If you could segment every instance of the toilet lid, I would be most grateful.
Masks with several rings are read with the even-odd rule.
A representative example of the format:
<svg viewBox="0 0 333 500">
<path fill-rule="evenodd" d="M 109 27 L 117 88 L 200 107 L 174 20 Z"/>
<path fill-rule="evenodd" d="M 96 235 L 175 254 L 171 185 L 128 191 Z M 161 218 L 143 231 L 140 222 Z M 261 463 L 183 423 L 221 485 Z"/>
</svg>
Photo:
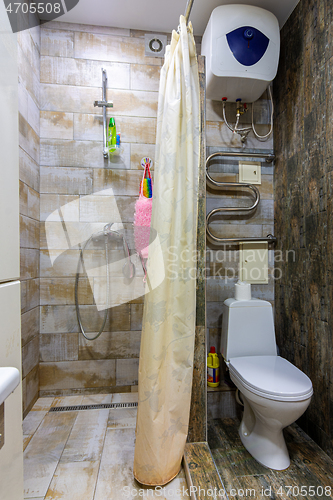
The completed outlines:
<svg viewBox="0 0 333 500">
<path fill-rule="evenodd" d="M 290 400 L 294 401 L 306 399 L 311 396 L 313 392 L 311 380 L 300 370 L 284 358 L 277 356 L 251 356 L 245 357 L 231 358 L 229 366 L 230 374 L 237 378 L 245 388 L 254 393 L 270 399 L 285 401 Z"/>
</svg>

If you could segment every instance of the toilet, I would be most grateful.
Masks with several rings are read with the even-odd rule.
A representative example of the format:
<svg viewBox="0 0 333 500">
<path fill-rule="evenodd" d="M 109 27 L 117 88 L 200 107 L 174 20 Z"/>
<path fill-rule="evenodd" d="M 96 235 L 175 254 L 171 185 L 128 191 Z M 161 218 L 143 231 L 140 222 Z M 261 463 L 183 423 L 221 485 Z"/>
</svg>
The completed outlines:
<svg viewBox="0 0 333 500">
<path fill-rule="evenodd" d="M 239 390 L 241 399 L 244 405 L 244 411 L 239 433 L 242 443 L 252 456 L 261 464 L 271 469 L 280 470 L 286 469 L 291 463 L 282 430 L 297 420 L 305 411 L 309 405 L 313 391 L 311 380 L 300 370 L 285 359 L 277 355 L 272 306 L 269 302 L 257 299 L 239 300 L 230 297 L 223 303 L 223 313 L 221 347 L 221 352 L 228 367 L 231 379 Z"/>
</svg>

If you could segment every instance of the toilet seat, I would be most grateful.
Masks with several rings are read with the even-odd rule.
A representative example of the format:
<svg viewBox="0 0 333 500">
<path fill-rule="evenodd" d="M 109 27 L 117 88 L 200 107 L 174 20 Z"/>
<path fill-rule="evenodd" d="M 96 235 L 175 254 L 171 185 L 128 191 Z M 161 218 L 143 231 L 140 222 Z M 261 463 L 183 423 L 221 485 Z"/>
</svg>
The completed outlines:
<svg viewBox="0 0 333 500">
<path fill-rule="evenodd" d="M 264 398 L 279 401 L 299 401 L 307 399 L 311 397 L 313 393 L 312 384 L 308 376 L 288 361 L 280 356 L 244 356 L 230 359 L 229 368 L 231 376 L 242 386 L 251 392 Z"/>
</svg>

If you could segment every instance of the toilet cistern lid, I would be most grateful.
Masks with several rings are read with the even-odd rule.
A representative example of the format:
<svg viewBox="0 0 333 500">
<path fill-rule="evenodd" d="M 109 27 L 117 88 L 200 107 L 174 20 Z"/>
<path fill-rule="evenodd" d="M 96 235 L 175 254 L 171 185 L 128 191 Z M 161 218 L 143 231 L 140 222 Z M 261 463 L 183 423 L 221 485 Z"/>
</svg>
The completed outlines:
<svg viewBox="0 0 333 500">
<path fill-rule="evenodd" d="M 230 359 L 229 369 L 231 374 L 238 378 L 247 389 L 254 393 L 270 399 L 285 401 L 290 400 L 294 401 L 307 399 L 313 394 L 312 383 L 308 376 L 287 360 L 278 356 L 249 356 Z"/>
</svg>

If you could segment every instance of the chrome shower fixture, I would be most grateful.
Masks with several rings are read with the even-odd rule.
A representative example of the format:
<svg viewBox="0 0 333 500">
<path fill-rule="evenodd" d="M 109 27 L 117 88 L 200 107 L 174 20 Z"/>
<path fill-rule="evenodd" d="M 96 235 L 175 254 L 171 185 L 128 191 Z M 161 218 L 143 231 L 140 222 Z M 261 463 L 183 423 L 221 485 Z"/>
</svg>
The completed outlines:
<svg viewBox="0 0 333 500">
<path fill-rule="evenodd" d="M 106 112 L 106 108 L 112 108 L 113 106 L 113 102 L 107 102 L 106 96 L 107 78 L 107 74 L 106 70 L 102 67 L 102 101 L 94 101 L 94 107 L 102 107 L 103 109 L 103 154 L 104 158 L 108 158 L 107 137 L 107 125 Z"/>
</svg>

